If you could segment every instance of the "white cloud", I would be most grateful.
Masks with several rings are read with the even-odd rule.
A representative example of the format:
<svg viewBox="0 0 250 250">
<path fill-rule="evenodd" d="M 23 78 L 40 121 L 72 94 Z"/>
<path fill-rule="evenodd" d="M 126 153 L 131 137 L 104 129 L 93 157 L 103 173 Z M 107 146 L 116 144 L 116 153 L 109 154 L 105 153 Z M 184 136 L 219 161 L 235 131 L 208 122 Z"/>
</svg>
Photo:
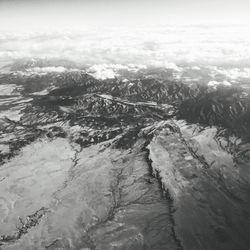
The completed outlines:
<svg viewBox="0 0 250 250">
<path fill-rule="evenodd" d="M 215 81 L 209 81 L 207 85 L 210 87 L 216 88 L 217 86 L 222 85 L 226 86 L 230 86 L 233 85 L 229 82 L 225 80 L 221 82 Z"/>
<path fill-rule="evenodd" d="M 105 67 L 107 66 L 105 65 L 94 65 L 88 69 L 87 72 L 91 75 L 97 79 L 103 80 L 106 79 L 112 79 L 118 76 L 112 68 Z"/>
<path fill-rule="evenodd" d="M 214 67 L 209 67 L 209 68 L 211 71 L 210 75 L 214 78 L 221 75 L 233 81 L 235 80 L 246 79 L 250 79 L 250 68 L 224 68 L 213 66 Z"/>
<path fill-rule="evenodd" d="M 76 32 L 71 32 L 67 31 L 58 33 L 48 32 L 40 33 L 36 32 L 24 34 L 11 33 L 1 34 L 0 41 L 0 61 L 8 61 L 25 57 L 32 58 L 63 58 L 90 65 L 99 64 L 116 64 L 124 65 L 133 64 L 138 65 L 140 64 L 149 66 L 154 65 L 165 67 L 170 67 L 175 70 L 179 70 L 178 65 L 183 62 L 190 63 L 197 65 L 201 63 L 207 65 L 228 64 L 233 63 L 250 64 L 250 38 L 249 27 L 239 27 L 229 26 L 217 27 L 213 26 L 209 27 L 193 26 L 187 27 L 161 26 L 153 27 L 152 26 L 129 29 L 123 27 L 104 29 L 94 29 Z M 151 44 L 153 40 L 153 49 L 149 49 L 145 44 Z"/>
<path fill-rule="evenodd" d="M 28 72 L 46 73 L 51 72 L 56 72 L 60 73 L 65 71 L 68 70 L 64 67 L 60 66 L 56 67 L 40 67 L 28 68 L 27 71 Z"/>
<path fill-rule="evenodd" d="M 171 69 L 175 71 L 180 72 L 183 70 L 174 63 L 169 62 L 165 62 L 164 65 L 167 69 Z"/>
<path fill-rule="evenodd" d="M 148 67 L 146 65 L 138 64 L 139 65 L 133 64 L 124 65 L 118 64 L 95 64 L 87 69 L 87 73 L 88 73 L 98 79 L 104 80 L 105 79 L 112 79 L 119 76 L 119 70 L 126 70 L 132 72 L 136 72 L 140 70 L 140 69 L 144 69 Z"/>
<path fill-rule="evenodd" d="M 197 71 L 201 70 L 201 68 L 197 66 L 194 66 L 190 68 L 193 70 L 197 70 Z"/>
</svg>

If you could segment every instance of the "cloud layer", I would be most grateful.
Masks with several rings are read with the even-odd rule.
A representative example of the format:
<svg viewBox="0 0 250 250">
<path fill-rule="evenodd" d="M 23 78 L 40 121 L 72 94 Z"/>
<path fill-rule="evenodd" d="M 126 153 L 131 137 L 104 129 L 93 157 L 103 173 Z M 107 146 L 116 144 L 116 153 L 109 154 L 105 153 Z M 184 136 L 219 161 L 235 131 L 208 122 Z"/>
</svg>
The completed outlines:
<svg viewBox="0 0 250 250">
<path fill-rule="evenodd" d="M 186 27 L 181 26 L 177 27 L 164 26 L 160 27 L 151 27 L 127 29 L 122 27 L 103 30 L 94 29 L 82 31 L 68 31 L 57 33 L 53 32 L 41 33 L 12 33 L 10 32 L 0 33 L 0 62 L 8 62 L 16 59 L 27 58 L 60 58 L 91 65 L 98 64 L 138 64 L 162 66 L 173 63 L 177 64 L 184 63 L 193 64 L 195 67 L 197 64 L 212 65 L 250 65 L 250 35 L 248 27 L 228 27 L 224 26 L 220 27 L 204 27 L 200 26 Z"/>
</svg>

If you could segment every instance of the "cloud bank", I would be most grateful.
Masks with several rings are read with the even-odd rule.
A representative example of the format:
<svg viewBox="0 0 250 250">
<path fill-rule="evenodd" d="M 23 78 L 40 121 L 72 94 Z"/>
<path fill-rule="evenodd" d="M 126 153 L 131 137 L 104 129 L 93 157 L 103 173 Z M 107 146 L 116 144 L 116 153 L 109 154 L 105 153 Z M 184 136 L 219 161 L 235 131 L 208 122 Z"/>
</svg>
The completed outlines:
<svg viewBox="0 0 250 250">
<path fill-rule="evenodd" d="M 90 65 L 99 64 L 137 64 L 163 66 L 175 67 L 174 64 L 187 63 L 197 67 L 197 64 L 212 65 L 232 65 L 232 64 L 245 66 L 250 64 L 250 38 L 249 27 L 245 26 L 236 27 L 226 26 L 212 27 L 194 26 L 189 27 L 181 26 L 159 26 L 155 27 L 147 27 L 133 28 L 129 29 L 122 27 L 106 29 L 87 29 L 83 31 L 45 32 L 18 33 L 4 32 L 0 33 L 0 62 L 7 62 L 24 58 L 57 58 L 66 59 Z"/>
</svg>

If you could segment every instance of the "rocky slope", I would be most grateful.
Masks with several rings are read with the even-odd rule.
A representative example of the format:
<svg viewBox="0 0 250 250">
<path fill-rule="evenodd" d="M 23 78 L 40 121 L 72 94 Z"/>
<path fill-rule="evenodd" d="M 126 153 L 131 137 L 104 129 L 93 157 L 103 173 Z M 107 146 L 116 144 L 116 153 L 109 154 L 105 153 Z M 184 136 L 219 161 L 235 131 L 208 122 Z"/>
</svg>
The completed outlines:
<svg viewBox="0 0 250 250">
<path fill-rule="evenodd" d="M 12 72 L 0 75 L 0 87 L 4 90 L 1 95 L 0 113 L 1 117 L 0 152 L 1 161 L 0 174 L 0 249 L 7 249 L 153 249 L 207 249 L 211 250 L 238 249 L 249 249 L 250 209 L 249 130 L 249 100 L 246 90 L 227 87 L 213 88 L 166 80 L 162 77 L 152 77 L 152 72 L 123 77 L 99 81 L 82 70 L 67 70 L 63 72 L 52 72 L 44 74 L 21 72 L 18 63 Z"/>
</svg>

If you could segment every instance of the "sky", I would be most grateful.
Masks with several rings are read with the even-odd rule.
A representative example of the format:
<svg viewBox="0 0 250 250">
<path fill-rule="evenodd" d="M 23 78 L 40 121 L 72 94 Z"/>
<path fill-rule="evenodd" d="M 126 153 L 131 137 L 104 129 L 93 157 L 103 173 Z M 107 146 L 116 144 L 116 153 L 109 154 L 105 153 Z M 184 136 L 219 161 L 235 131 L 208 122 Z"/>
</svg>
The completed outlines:
<svg viewBox="0 0 250 250">
<path fill-rule="evenodd" d="M 102 27 L 120 25 L 130 26 L 137 25 L 182 25 L 205 24 L 246 24 L 250 23 L 250 0 L 154 0 L 61 0 L 0 0 L 0 30 L 16 30 L 61 29 L 65 28 L 74 29 L 83 29 L 93 25 Z"/>
</svg>

